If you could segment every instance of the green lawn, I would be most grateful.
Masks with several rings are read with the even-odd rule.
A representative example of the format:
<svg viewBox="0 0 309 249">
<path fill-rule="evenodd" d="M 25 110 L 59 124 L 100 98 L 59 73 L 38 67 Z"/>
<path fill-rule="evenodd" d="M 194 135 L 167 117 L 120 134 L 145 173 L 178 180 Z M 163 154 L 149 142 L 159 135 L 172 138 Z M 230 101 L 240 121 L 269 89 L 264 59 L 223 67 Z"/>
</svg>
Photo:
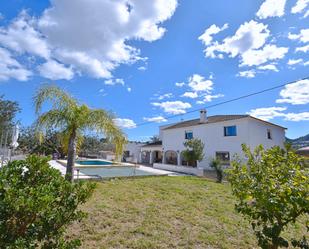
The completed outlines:
<svg viewBox="0 0 309 249">
<path fill-rule="evenodd" d="M 209 180 L 193 177 L 150 177 L 148 178 L 116 180 L 99 183 L 93 196 L 83 208 L 90 214 L 85 220 L 70 227 L 67 236 L 71 238 L 81 238 L 83 248 L 183 248 L 257 248 L 256 240 L 247 221 L 234 211 L 234 201 L 228 184 L 218 184 Z M 298 235 L 304 227 L 296 224 L 289 232 L 289 236 Z"/>
</svg>

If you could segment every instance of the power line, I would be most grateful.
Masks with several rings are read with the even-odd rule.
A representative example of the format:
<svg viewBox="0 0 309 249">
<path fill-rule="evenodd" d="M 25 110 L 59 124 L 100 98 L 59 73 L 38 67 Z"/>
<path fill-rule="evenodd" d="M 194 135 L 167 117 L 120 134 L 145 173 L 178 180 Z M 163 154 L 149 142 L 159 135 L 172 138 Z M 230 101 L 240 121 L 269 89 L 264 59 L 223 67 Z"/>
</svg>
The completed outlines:
<svg viewBox="0 0 309 249">
<path fill-rule="evenodd" d="M 251 93 L 235 98 L 220 102 L 215 104 L 209 105 L 204 107 L 205 109 L 209 109 L 218 106 L 233 102 L 250 97 L 260 94 L 276 89 L 281 88 L 288 85 L 295 83 L 299 81 L 305 80 L 309 79 L 309 76 L 307 76 L 307 77 L 289 82 L 284 84 L 279 85 L 269 88 L 256 92 Z M 167 120 L 173 118 L 185 115 L 191 113 L 195 112 L 200 111 L 201 108 L 197 109 L 191 110 L 181 114 L 177 114 L 164 117 L 163 118 Z M 157 123 L 154 121 L 146 121 L 148 122 L 143 122 L 136 125 L 136 127 L 137 127 L 150 124 L 153 123 Z"/>
</svg>

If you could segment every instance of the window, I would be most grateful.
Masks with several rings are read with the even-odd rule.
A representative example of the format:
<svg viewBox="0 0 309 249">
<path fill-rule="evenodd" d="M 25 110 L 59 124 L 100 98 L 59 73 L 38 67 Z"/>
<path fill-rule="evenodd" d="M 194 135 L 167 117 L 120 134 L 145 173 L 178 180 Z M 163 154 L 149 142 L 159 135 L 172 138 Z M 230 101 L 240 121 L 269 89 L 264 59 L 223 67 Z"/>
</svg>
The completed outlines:
<svg viewBox="0 0 309 249">
<path fill-rule="evenodd" d="M 193 132 L 191 131 L 185 131 L 185 139 L 190 139 L 188 140 L 193 139 Z"/>
<path fill-rule="evenodd" d="M 229 152 L 216 152 L 216 159 L 220 160 L 222 164 L 229 164 L 230 162 L 230 156 Z"/>
<path fill-rule="evenodd" d="M 270 129 L 267 129 L 267 137 L 268 139 L 272 139 L 272 134 Z"/>
<path fill-rule="evenodd" d="M 237 136 L 237 133 L 236 126 L 228 126 L 224 127 L 224 136 Z"/>
</svg>

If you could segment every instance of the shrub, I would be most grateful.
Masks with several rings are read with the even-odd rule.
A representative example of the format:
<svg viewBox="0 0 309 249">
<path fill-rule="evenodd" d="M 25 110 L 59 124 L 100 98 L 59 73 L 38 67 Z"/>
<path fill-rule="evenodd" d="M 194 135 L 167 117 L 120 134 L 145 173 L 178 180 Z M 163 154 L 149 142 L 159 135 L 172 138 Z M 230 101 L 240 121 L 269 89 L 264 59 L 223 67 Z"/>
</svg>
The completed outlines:
<svg viewBox="0 0 309 249">
<path fill-rule="evenodd" d="M 231 184 L 233 193 L 237 199 L 236 210 L 248 218 L 258 240 L 258 244 L 263 248 L 269 248 L 288 247 L 290 244 L 288 240 L 282 236 L 282 233 L 290 223 L 295 223 L 300 216 L 305 216 L 309 214 L 309 171 L 300 157 L 295 154 L 288 145 L 284 150 L 277 146 L 265 151 L 262 146 L 257 147 L 253 154 L 247 146 L 243 145 L 243 151 L 247 158 L 246 164 L 237 159 L 232 162 L 232 166 L 227 177 Z M 309 248 L 305 236 L 301 239 L 292 239 L 291 244 L 303 248 Z M 309 222 L 306 225 L 309 230 Z"/>
<path fill-rule="evenodd" d="M 212 159 L 210 163 L 210 167 L 215 169 L 217 180 L 218 183 L 222 183 L 223 177 L 223 171 L 221 161 L 218 159 Z"/>
<path fill-rule="evenodd" d="M 8 165 L 0 169 L 0 248 L 77 248 L 80 243 L 77 241 L 68 241 L 64 240 L 63 235 L 67 225 L 84 217 L 85 213 L 77 210 L 79 204 L 84 203 L 91 194 L 94 188 L 94 184 L 81 182 L 73 183 L 65 180 L 61 175 L 59 171 L 50 167 L 48 163 L 48 158 L 35 156 L 33 155 L 23 160 L 10 162 Z"/>
</svg>

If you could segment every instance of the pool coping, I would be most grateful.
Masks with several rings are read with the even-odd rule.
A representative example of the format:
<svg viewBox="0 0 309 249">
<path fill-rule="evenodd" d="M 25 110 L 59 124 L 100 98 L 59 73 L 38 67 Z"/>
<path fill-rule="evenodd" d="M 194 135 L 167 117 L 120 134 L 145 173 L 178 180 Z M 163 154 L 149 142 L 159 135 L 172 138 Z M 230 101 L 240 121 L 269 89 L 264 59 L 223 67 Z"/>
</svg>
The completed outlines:
<svg viewBox="0 0 309 249">
<path fill-rule="evenodd" d="M 75 162 L 75 164 L 74 168 L 103 168 L 101 167 L 107 168 L 124 167 L 138 167 L 137 165 L 128 163 L 116 162 L 111 161 L 107 160 L 99 159 L 93 159 L 91 160 L 102 161 L 112 163 L 111 165 L 85 165 L 79 164 Z M 63 166 L 66 167 L 67 163 L 67 160 L 66 160 L 60 159 L 62 160 L 55 160 Z"/>
</svg>

